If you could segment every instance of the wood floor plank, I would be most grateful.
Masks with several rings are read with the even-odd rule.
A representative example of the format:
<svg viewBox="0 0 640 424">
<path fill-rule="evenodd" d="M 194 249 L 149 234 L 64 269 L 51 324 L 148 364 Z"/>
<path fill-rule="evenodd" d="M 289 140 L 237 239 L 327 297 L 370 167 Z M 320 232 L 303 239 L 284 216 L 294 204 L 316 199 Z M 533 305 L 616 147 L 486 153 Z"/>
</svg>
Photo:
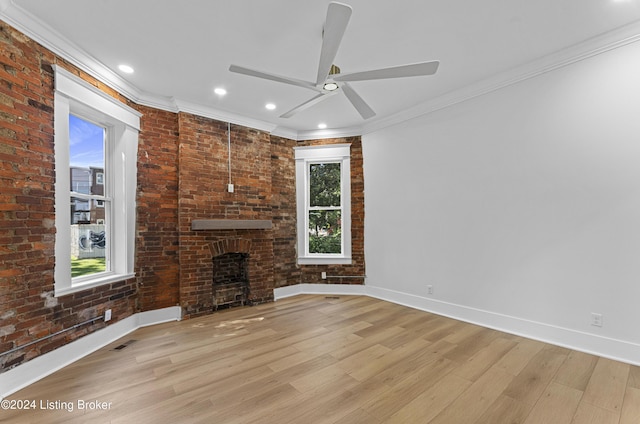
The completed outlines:
<svg viewBox="0 0 640 424">
<path fill-rule="evenodd" d="M 494 330 L 481 328 L 479 331 L 472 331 L 467 335 L 463 337 L 461 332 L 456 336 L 445 337 L 445 340 L 455 343 L 458 346 L 445 354 L 448 359 L 462 363 L 467 361 L 488 345 L 494 340 L 500 336 L 500 333 Z"/>
<path fill-rule="evenodd" d="M 327 302 L 327 304 L 318 308 L 318 312 L 329 315 L 339 314 L 342 311 L 346 310 L 347 308 L 355 310 L 362 304 L 367 305 L 371 305 L 370 299 L 366 297 L 362 296 L 342 296 L 337 299 L 333 299 Z M 309 299 L 313 299 L 311 296 Z"/>
<path fill-rule="evenodd" d="M 470 381 L 475 381 L 517 344 L 515 341 L 503 338 L 496 338 L 487 345 L 479 350 L 459 367 L 455 370 L 455 374 Z"/>
<path fill-rule="evenodd" d="M 194 319 L 161 324 L 140 329 L 14 394 L 10 399 L 27 399 L 76 403 L 78 399 L 109 401 L 113 406 L 107 411 L 52 410 L 0 411 L 0 421 L 8 423 L 69 424 L 104 423 L 161 424 L 167 422 L 191 423 L 296 424 L 336 423 L 481 424 L 556 424 L 607 423 L 640 424 L 640 368 L 534 341 L 363 296 L 342 296 L 302 295 L 271 303 L 230 309 Z M 124 343 L 126 348 L 113 350 Z"/>
<path fill-rule="evenodd" d="M 527 339 L 518 339 L 515 347 L 505 354 L 495 365 L 496 367 L 501 368 L 515 376 L 521 372 L 531 360 L 534 356 L 544 348 L 544 343 Z"/>
<path fill-rule="evenodd" d="M 570 423 L 580 403 L 583 392 L 551 381 L 541 397 L 535 405 L 526 420 L 524 424 L 555 424 Z"/>
<path fill-rule="evenodd" d="M 626 389 L 630 366 L 619 362 L 604 358 L 599 358 L 584 394 L 583 401 L 593 405 L 619 414 L 620 413 Z"/>
<path fill-rule="evenodd" d="M 496 424 L 500 423 L 511 424 L 522 424 L 530 413 L 532 406 L 525 403 L 518 401 L 507 396 L 501 395 L 474 424 Z"/>
<path fill-rule="evenodd" d="M 377 372 L 377 368 L 375 367 L 375 363 L 380 360 L 383 356 L 391 351 L 390 349 L 379 344 L 375 344 L 361 351 L 341 360 L 337 363 L 338 367 L 342 368 L 345 372 L 358 381 L 363 381 L 372 376 Z"/>
<path fill-rule="evenodd" d="M 444 388 L 441 384 L 442 379 L 454 370 L 457 364 L 445 358 L 434 356 L 432 360 L 421 366 L 414 367 L 412 373 L 406 375 L 399 381 L 380 399 L 376 399 L 361 406 L 365 410 L 371 414 L 381 419 L 386 420 L 426 391 L 430 391 L 445 392 Z M 407 414 L 412 415 L 414 410 L 420 405 L 416 405 L 400 415 Z M 377 384 L 384 385 L 385 378 L 378 379 L 374 378 L 372 380 Z M 472 383 L 468 381 L 468 386 Z M 431 389 L 437 387 L 434 391 Z"/>
<path fill-rule="evenodd" d="M 400 327 L 395 326 L 384 328 L 374 325 L 373 325 L 362 331 L 358 331 L 354 333 L 357 336 L 362 338 L 355 342 L 340 348 L 334 349 L 330 354 L 338 359 L 343 359 L 369 347 L 380 344 L 389 338 L 405 332 L 406 330 Z M 370 329 L 374 329 L 373 333 L 362 333 Z"/>
<path fill-rule="evenodd" d="M 301 362 L 273 373 L 270 378 L 283 383 L 289 383 L 312 373 L 333 365 L 337 364 L 337 360 L 329 354 L 324 354 L 316 356 L 307 354 L 308 356 L 308 361 Z"/>
<path fill-rule="evenodd" d="M 299 423 L 330 424 L 341 421 L 354 412 L 361 405 L 369 401 L 382 398 L 388 392 L 389 387 L 379 385 L 369 381 L 361 383 L 355 387 L 342 392 L 340 395 L 334 396 L 326 401 L 322 402 L 316 408 L 310 408 L 297 418 L 292 422 Z"/>
<path fill-rule="evenodd" d="M 627 382 L 628 387 L 632 387 L 638 389 L 640 389 L 640 366 L 632 366 L 634 365 L 630 366 L 629 374 L 628 383 Z"/>
<path fill-rule="evenodd" d="M 398 384 L 402 384 L 424 366 L 431 366 L 430 364 L 444 359 L 442 354 L 456 346 L 444 341 L 443 341 L 428 344 L 423 350 L 411 352 L 407 352 L 403 360 L 397 362 L 386 367 L 381 371 L 379 371 L 375 378 L 383 384 L 393 387 Z M 446 360 L 449 362 L 454 363 L 453 361 Z"/>
<path fill-rule="evenodd" d="M 339 343 L 339 347 L 343 347 L 347 344 L 355 342 L 362 339 L 362 338 L 354 333 L 361 329 L 368 328 L 371 324 L 359 320 L 358 322 L 342 328 L 338 330 L 323 334 L 317 336 L 294 344 L 293 346 L 301 351 L 316 351 L 320 349 L 327 353 L 331 352 L 337 347 L 336 344 Z"/>
<path fill-rule="evenodd" d="M 407 343 L 396 349 L 391 349 L 380 357 L 379 360 L 372 361 L 364 365 L 358 370 L 350 374 L 359 381 L 363 381 L 369 378 L 373 378 L 382 383 L 390 387 L 393 385 L 384 380 L 384 374 L 389 370 L 396 369 L 395 366 L 406 361 L 408 357 L 415 353 L 424 352 L 428 347 L 431 342 L 418 338 Z M 379 345 L 385 348 L 390 349 L 384 345 Z M 413 367 L 413 372 L 417 369 Z"/>
<path fill-rule="evenodd" d="M 640 388 L 633 387 L 629 387 L 626 391 L 624 399 L 621 413 L 620 418 L 620 424 L 635 424 L 640 423 Z"/>
<path fill-rule="evenodd" d="M 485 413 L 488 409 L 501 395 L 515 377 L 501 369 L 492 367 L 476 381 L 472 384 L 450 405 L 446 408 L 432 420 L 427 422 L 431 424 L 472 423 Z"/>
<path fill-rule="evenodd" d="M 529 404 L 534 405 L 540 397 L 555 374 L 566 358 L 567 354 L 562 353 L 553 348 L 544 348 L 531 359 L 527 365 L 514 379 L 505 391 L 505 395 Z"/>
<path fill-rule="evenodd" d="M 359 408 L 355 410 L 334 422 L 336 424 L 380 424 L 384 422 L 378 417 L 374 416 Z"/>
<path fill-rule="evenodd" d="M 598 360 L 598 357 L 585 353 L 572 351 L 567 357 L 567 358 L 561 366 L 554 378 L 554 381 L 558 383 L 584 392 L 587 386 Z"/>
<path fill-rule="evenodd" d="M 469 381 L 454 375 L 449 375 L 439 380 L 438 384 L 425 391 L 390 417 L 385 422 L 389 424 L 424 423 L 428 423 L 450 405 L 473 383 Z M 452 423 L 456 421 L 449 421 Z"/>
<path fill-rule="evenodd" d="M 576 412 L 571 424 L 618 424 L 620 416 L 618 413 L 594 406 L 586 402 L 581 402 Z"/>
<path fill-rule="evenodd" d="M 422 324 L 418 324 L 413 327 L 420 333 L 420 337 L 432 342 L 439 341 L 447 341 L 453 345 L 456 341 L 446 340 L 447 337 L 454 337 L 455 333 L 465 326 L 465 324 L 445 317 L 438 317 L 438 319 L 429 322 L 425 322 Z"/>
<path fill-rule="evenodd" d="M 442 337 L 444 340 L 454 344 L 459 344 L 467 340 L 472 340 L 474 336 L 485 331 L 491 331 L 482 327 L 475 325 L 452 321 L 446 320 L 455 324 L 453 331 L 448 336 Z"/>
<path fill-rule="evenodd" d="M 304 393 L 312 391 L 317 387 L 327 384 L 337 384 L 338 381 L 343 388 L 357 384 L 357 380 L 353 379 L 346 371 L 337 364 L 333 364 L 314 372 L 305 375 L 290 382 L 290 384 L 300 392 Z M 340 391 L 341 387 L 336 387 L 335 390 Z"/>
<path fill-rule="evenodd" d="M 389 318 L 387 322 L 389 326 L 398 326 L 410 330 L 417 328 L 418 324 L 432 322 L 440 317 L 434 314 L 424 312 L 419 310 L 414 309 L 410 309 L 404 312 L 406 313 L 399 314 L 395 313 Z"/>
<path fill-rule="evenodd" d="M 420 339 L 428 344 L 432 343 L 429 341 L 420 334 L 412 329 L 408 329 L 400 324 L 393 327 L 404 329 L 398 333 L 379 341 L 379 343 L 391 349 L 395 349 L 407 344 L 415 340 Z"/>
</svg>

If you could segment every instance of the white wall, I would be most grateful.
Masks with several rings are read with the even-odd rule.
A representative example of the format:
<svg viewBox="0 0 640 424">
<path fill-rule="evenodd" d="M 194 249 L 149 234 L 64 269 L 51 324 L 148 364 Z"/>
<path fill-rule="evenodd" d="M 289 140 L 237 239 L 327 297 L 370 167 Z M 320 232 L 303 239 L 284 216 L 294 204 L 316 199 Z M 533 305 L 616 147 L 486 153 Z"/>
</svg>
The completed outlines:
<svg viewBox="0 0 640 424">
<path fill-rule="evenodd" d="M 634 362 L 629 356 L 640 352 L 640 42 L 619 48 L 389 128 L 363 136 L 365 179 L 365 249 L 369 289 L 390 296 L 394 295 L 434 311 L 612 357 Z M 603 314 L 603 328 L 591 326 L 591 312 Z M 427 284 L 434 286 L 434 295 L 427 295 Z"/>
</svg>

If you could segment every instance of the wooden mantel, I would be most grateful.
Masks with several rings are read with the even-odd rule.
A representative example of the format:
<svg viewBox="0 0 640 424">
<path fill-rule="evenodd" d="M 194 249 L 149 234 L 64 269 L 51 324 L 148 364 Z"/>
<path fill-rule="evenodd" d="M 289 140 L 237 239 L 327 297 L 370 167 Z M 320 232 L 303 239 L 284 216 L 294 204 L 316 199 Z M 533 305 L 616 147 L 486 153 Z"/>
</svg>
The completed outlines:
<svg viewBox="0 0 640 424">
<path fill-rule="evenodd" d="M 191 221 L 191 230 L 219 230 L 242 229 L 272 229 L 272 220 L 257 220 L 227 219 L 197 219 Z"/>
</svg>

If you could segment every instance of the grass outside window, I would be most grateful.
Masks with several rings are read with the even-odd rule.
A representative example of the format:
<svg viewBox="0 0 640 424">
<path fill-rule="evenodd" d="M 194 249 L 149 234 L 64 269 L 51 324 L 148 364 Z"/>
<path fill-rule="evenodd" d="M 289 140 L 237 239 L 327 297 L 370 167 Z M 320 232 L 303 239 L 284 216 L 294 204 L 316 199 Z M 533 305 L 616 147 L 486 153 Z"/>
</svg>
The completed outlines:
<svg viewBox="0 0 640 424">
<path fill-rule="evenodd" d="M 104 257 L 102 258 L 88 258 L 84 259 L 72 258 L 71 263 L 71 273 L 72 278 L 75 277 L 102 272 L 106 271 L 106 262 Z"/>
</svg>

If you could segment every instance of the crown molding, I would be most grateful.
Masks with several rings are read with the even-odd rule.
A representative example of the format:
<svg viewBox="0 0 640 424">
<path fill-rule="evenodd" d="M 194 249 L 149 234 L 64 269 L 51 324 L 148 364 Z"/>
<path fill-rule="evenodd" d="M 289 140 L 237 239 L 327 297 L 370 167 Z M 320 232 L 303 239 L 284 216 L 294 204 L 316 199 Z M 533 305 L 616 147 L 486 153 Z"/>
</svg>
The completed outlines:
<svg viewBox="0 0 640 424">
<path fill-rule="evenodd" d="M 30 14 L 10 0 L 1 0 L 0 17 L 9 24 L 57 55 L 69 61 L 82 70 L 95 77 L 124 96 L 134 101 L 141 97 L 141 91 L 121 78 L 117 74 L 93 57 L 77 47 L 40 19 Z"/>
<path fill-rule="evenodd" d="M 362 133 L 362 127 L 350 127 L 333 129 L 298 131 L 289 129 L 284 127 L 276 127 L 272 132 L 273 135 L 291 139 L 298 141 L 313 140 L 321 139 L 340 138 L 356 136 L 360 136 Z"/>
<path fill-rule="evenodd" d="M 240 115 L 189 102 L 178 99 L 173 99 L 173 103 L 176 105 L 177 111 L 182 112 L 189 113 L 200 116 L 213 119 L 224 122 L 229 122 L 235 124 L 244 126 L 271 133 L 276 127 L 276 125 L 263 121 L 245 117 Z"/>
<path fill-rule="evenodd" d="M 640 41 L 640 20 L 629 24 L 571 46 L 478 82 L 453 91 L 390 116 L 365 124 L 362 134 L 371 133 L 451 106 L 504 88 L 607 52 Z"/>
<path fill-rule="evenodd" d="M 23 10 L 12 0 L 0 0 L 0 18 L 54 53 L 91 75 L 137 104 L 171 112 L 185 112 L 266 131 L 274 135 L 299 141 L 324 138 L 335 138 L 361 135 L 381 130 L 401 123 L 504 88 L 629 44 L 640 41 L 640 20 L 587 40 L 554 53 L 473 84 L 458 89 L 385 118 L 380 118 L 358 126 L 327 130 L 297 130 L 206 106 L 195 104 L 175 98 L 161 96 L 143 91 L 129 83 L 103 64 L 52 29 L 49 25 Z"/>
<path fill-rule="evenodd" d="M 159 96 L 152 93 L 145 92 L 129 83 L 102 63 L 78 47 L 72 42 L 60 34 L 43 21 L 25 11 L 12 0 L 0 0 L 0 18 L 12 26 L 57 55 L 71 63 L 137 104 L 171 112 L 185 112 L 270 132 L 274 129 L 276 125 L 220 110 L 170 97 Z M 288 131 L 289 136 L 296 138 L 298 132 Z"/>
</svg>

